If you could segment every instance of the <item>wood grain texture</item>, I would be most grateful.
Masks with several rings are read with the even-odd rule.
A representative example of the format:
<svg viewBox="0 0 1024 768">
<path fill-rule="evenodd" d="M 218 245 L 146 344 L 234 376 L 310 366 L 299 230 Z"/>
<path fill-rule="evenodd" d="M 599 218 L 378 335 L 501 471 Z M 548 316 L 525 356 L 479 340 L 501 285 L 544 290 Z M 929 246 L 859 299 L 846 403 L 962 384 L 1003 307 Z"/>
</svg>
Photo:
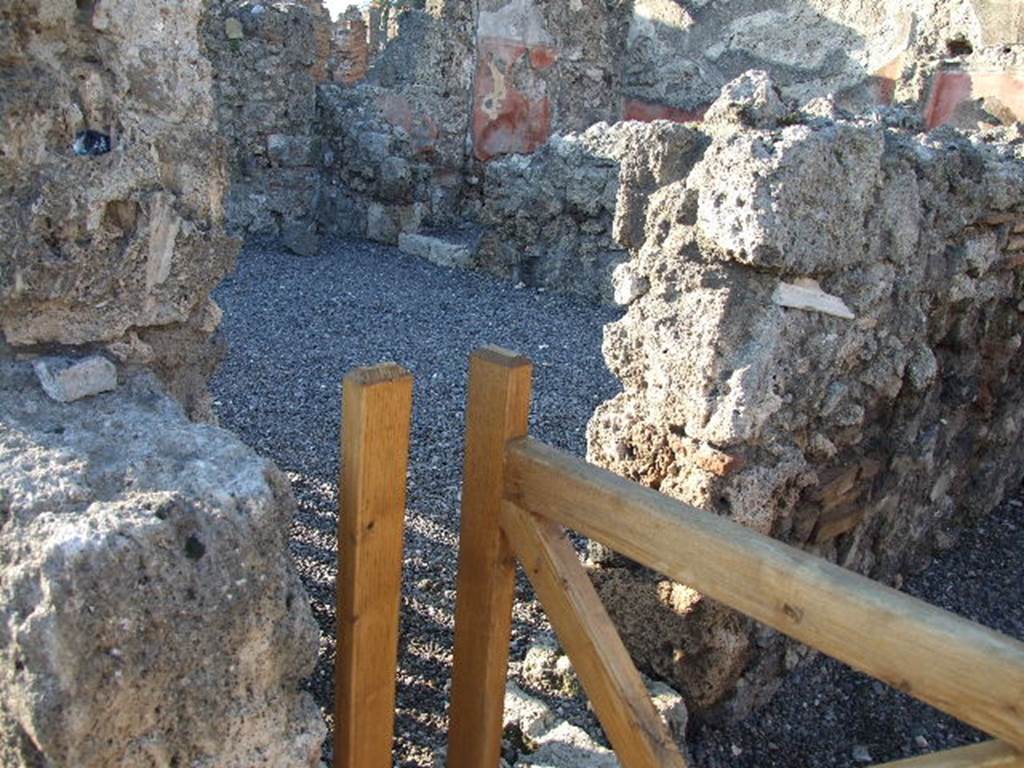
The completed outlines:
<svg viewBox="0 0 1024 768">
<path fill-rule="evenodd" d="M 619 761 L 627 768 L 685 768 L 686 764 L 660 716 L 614 625 L 589 579 L 563 529 L 550 521 L 538 518 L 506 502 L 502 511 L 502 526 L 548 617 L 572 663 Z"/>
<path fill-rule="evenodd" d="M 1024 644 L 750 530 L 730 520 L 688 506 L 532 440 L 519 440 L 509 446 L 506 497 L 519 507 L 584 534 L 629 557 L 950 714 L 1020 749 L 1024 749 Z"/>
<path fill-rule="evenodd" d="M 452 692 L 447 760 L 449 768 L 491 768 L 498 765 L 501 748 L 502 720 L 515 581 L 515 565 L 508 543 L 500 530 L 499 518 L 504 486 L 504 460 L 507 441 L 527 434 L 532 382 L 532 365 L 527 359 L 491 346 L 474 352 L 470 362 L 469 398 L 466 416 L 466 443 L 458 569 Z"/>
<path fill-rule="evenodd" d="M 387 364 L 353 371 L 344 379 L 340 484 L 339 557 L 337 592 L 338 643 L 335 676 L 335 768 L 391 768 L 392 760 L 398 634 L 402 576 L 405 500 L 413 383 L 412 377 L 397 365 Z"/>
<path fill-rule="evenodd" d="M 926 755 L 914 758 L 878 765 L 877 768 L 1024 768 L 1024 756 L 1003 742 L 991 741 L 983 743 Z"/>
</svg>

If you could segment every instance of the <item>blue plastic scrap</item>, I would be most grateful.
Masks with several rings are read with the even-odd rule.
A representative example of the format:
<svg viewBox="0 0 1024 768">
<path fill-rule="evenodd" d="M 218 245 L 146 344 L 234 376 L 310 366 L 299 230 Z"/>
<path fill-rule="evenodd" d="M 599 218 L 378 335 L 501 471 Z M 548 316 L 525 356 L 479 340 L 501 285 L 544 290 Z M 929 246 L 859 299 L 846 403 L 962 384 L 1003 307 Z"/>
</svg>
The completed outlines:
<svg viewBox="0 0 1024 768">
<path fill-rule="evenodd" d="M 105 134 L 91 129 L 77 131 L 73 145 L 73 149 L 76 155 L 81 156 L 95 156 L 108 153 L 111 149 L 111 141 L 109 136 Z"/>
</svg>

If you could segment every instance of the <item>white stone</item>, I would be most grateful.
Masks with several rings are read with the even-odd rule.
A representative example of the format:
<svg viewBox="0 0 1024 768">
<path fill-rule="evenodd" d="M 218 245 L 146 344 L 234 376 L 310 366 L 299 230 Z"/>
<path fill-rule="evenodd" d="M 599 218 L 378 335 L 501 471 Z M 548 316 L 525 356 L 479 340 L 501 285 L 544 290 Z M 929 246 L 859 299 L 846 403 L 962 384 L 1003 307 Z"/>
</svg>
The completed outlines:
<svg viewBox="0 0 1024 768">
<path fill-rule="evenodd" d="M 673 738 L 679 743 L 684 743 L 688 721 L 688 710 L 681 694 L 666 684 L 649 680 L 645 682 L 655 708 L 665 722 Z"/>
<path fill-rule="evenodd" d="M 63 358 L 47 358 L 35 361 L 33 367 L 45 393 L 58 402 L 67 403 L 115 389 L 117 385 L 117 373 L 114 364 L 102 356 L 93 356 L 82 360 L 71 360 Z"/>
<path fill-rule="evenodd" d="M 405 253 L 423 258 L 439 266 L 464 268 L 472 266 L 474 258 L 473 250 L 468 244 L 448 241 L 440 238 L 427 235 L 411 233 L 400 233 L 398 242 L 400 250 Z"/>
<path fill-rule="evenodd" d="M 239 20 L 235 18 L 228 18 L 225 22 L 225 33 L 228 39 L 234 40 L 243 39 L 244 37 L 244 30 Z"/>
<path fill-rule="evenodd" d="M 841 298 L 827 293 L 821 289 L 817 282 L 811 279 L 801 279 L 792 284 L 781 281 L 772 296 L 772 300 L 779 306 L 808 311 L 814 311 L 849 320 L 855 320 L 855 315 Z"/>
<path fill-rule="evenodd" d="M 537 751 L 520 759 L 515 766 L 530 766 L 534 768 L 619 768 L 620 764 L 612 751 L 598 744 L 582 729 L 567 722 L 563 722 L 543 736 Z"/>
<path fill-rule="evenodd" d="M 556 725 L 556 717 L 549 707 L 542 701 L 526 694 L 515 683 L 509 682 L 506 687 L 503 721 L 504 729 L 515 725 L 528 743 L 534 743 L 542 736 Z"/>
<path fill-rule="evenodd" d="M 649 289 L 649 281 L 644 277 L 638 274 L 629 262 L 617 266 L 613 272 L 612 280 L 613 284 L 613 301 L 620 306 L 627 306 L 647 293 Z"/>
</svg>

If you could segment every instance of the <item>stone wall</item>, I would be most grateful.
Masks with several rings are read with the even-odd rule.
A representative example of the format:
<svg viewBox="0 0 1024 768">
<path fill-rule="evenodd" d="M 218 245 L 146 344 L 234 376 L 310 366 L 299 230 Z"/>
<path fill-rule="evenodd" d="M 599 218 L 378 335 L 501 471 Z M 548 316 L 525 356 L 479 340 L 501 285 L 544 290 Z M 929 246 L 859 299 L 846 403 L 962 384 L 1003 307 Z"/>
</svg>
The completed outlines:
<svg viewBox="0 0 1024 768">
<path fill-rule="evenodd" d="M 462 222 L 474 182 L 474 171 L 467 166 L 466 149 L 469 92 L 472 73 L 468 32 L 472 22 L 471 8 L 451 5 L 403 12 L 398 18 L 399 33 L 376 59 L 365 81 L 350 87 L 326 85 L 319 92 L 319 129 L 326 150 L 323 194 L 318 214 L 323 232 L 361 236 L 396 244 L 401 232 L 416 232 L 422 227 L 451 227 Z"/>
<path fill-rule="evenodd" d="M 632 122 L 611 125 L 601 123 L 580 134 L 557 135 L 532 155 L 512 155 L 486 164 L 480 220 L 483 232 L 477 259 L 479 266 L 516 282 L 576 293 L 598 301 L 613 302 L 616 298 L 614 274 L 629 258 L 628 249 L 642 245 L 647 198 L 656 189 L 684 176 L 701 144 L 703 137 L 686 126 L 665 122 L 647 124 Z M 630 287 L 620 280 L 619 300 Z"/>
<path fill-rule="evenodd" d="M 366 84 L 346 89 L 331 84 L 320 88 L 320 121 L 324 155 L 324 180 L 317 215 L 322 231 L 334 235 L 364 237 L 397 245 L 400 234 L 417 231 L 423 226 L 450 224 L 458 220 L 462 178 L 458 168 L 449 168 L 438 150 L 442 140 L 438 122 L 433 119 L 437 103 L 429 94 L 401 93 Z"/>
<path fill-rule="evenodd" d="M 884 112 L 874 118 L 842 118 L 822 103 L 800 113 L 786 106 L 763 75 L 751 74 L 730 85 L 709 112 L 702 129 L 710 143 L 683 179 L 659 188 L 649 199 L 644 241 L 626 268 L 634 288 L 624 318 L 605 329 L 604 358 L 623 384 L 623 393 L 599 407 L 588 428 L 589 460 L 665 493 L 883 581 L 898 584 L 902 574 L 923 564 L 933 549 L 951 544 L 949 522 L 985 514 L 1024 477 L 1024 396 L 1020 389 L 1024 319 L 1024 142 L 1017 128 L 967 139 L 952 132 L 924 134 L 906 112 Z M 692 710 L 742 714 L 770 696 L 782 672 L 796 664 L 804 651 L 682 586 L 655 578 L 594 546 L 595 582 L 638 661 L 682 690 Z"/>
<path fill-rule="evenodd" d="M 930 127 L 949 122 L 974 130 L 978 122 L 1006 122 L 1023 116 L 1024 15 L 1018 4 L 992 0 L 886 0 L 874 3 L 846 3 L 833 0 L 743 0 L 727 3 L 702 1 L 684 4 L 669 0 L 635 0 L 625 68 L 626 118 L 699 119 L 724 84 L 750 68 L 768 70 L 785 95 L 801 102 L 833 93 L 842 107 L 859 112 L 878 104 L 911 103 L 927 116 Z"/>
<path fill-rule="evenodd" d="M 0 325 L 0 711 L 0 764 L 11 767 L 171 765 L 244 766 L 266 763 L 292 768 L 317 765 L 325 730 L 319 711 L 299 686 L 317 658 L 317 629 L 288 555 L 287 532 L 293 503 L 287 483 L 271 464 L 259 459 L 228 434 L 187 419 L 213 419 L 206 381 L 223 351 L 215 333 L 221 316 L 209 293 L 233 266 L 239 243 L 225 234 L 226 155 L 215 108 L 213 74 L 199 32 L 207 5 L 200 0 L 105 0 L 71 3 L 18 0 L 0 6 L 0 57 L 5 71 L 0 96 Z"/>
<path fill-rule="evenodd" d="M 210 292 L 232 266 L 239 243 L 225 236 L 223 198 L 228 181 L 215 119 L 208 61 L 203 57 L 196 27 L 202 3 L 192 0 L 170 9 L 117 1 L 60 5 L 27 0 L 5 4 L 0 13 L 0 58 L 4 61 L 5 79 L 0 98 L 0 229 L 4 232 L 0 270 L 0 327 L 9 346 L 32 349 L 53 345 L 102 347 L 125 363 L 147 365 L 157 370 L 193 416 L 210 416 L 205 382 L 221 352 L 210 338 L 219 321 L 219 311 L 209 298 Z"/>
<path fill-rule="evenodd" d="M 422 226 L 449 228 L 466 219 L 475 221 L 484 202 L 482 164 L 493 157 L 535 151 L 556 131 L 581 130 L 600 120 L 615 120 L 621 112 L 621 68 L 619 61 L 628 23 L 628 4 L 577 0 L 572 3 L 537 3 L 530 0 L 444 2 L 437 0 L 422 11 L 407 11 L 398 16 L 399 32 L 376 58 L 364 84 L 349 89 L 323 88 L 320 95 L 320 132 L 332 150 L 331 165 L 325 169 L 324 198 L 318 214 L 324 231 L 363 235 L 395 243 L 400 232 L 414 232 Z M 401 170 L 401 184 L 380 180 Z M 362 147 L 367 132 L 373 135 L 374 147 Z M 369 156 L 377 167 L 367 167 Z"/>
<path fill-rule="evenodd" d="M 281 237 L 287 246 L 299 254 L 316 253 L 319 243 L 314 215 L 320 187 L 319 140 L 316 130 L 316 87 L 326 78 L 331 29 L 325 10 L 315 0 L 263 3 L 250 0 L 218 0 L 212 3 L 203 26 L 204 47 L 213 65 L 218 130 L 227 143 L 231 185 L 226 209 L 232 232 Z"/>
</svg>

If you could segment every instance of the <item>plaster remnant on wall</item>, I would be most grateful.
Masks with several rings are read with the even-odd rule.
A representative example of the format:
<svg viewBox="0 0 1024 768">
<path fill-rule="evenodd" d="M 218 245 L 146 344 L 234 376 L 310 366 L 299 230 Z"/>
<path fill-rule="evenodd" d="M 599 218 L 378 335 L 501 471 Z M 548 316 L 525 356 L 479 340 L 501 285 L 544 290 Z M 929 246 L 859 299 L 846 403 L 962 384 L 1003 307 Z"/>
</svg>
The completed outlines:
<svg viewBox="0 0 1024 768">
<path fill-rule="evenodd" d="M 183 222 L 175 209 L 173 195 L 159 192 L 153 198 L 150 208 L 149 256 L 146 269 L 146 286 L 151 289 L 165 282 L 170 274 L 177 237 Z"/>
<path fill-rule="evenodd" d="M 492 10 L 481 8 L 477 27 L 478 39 L 513 40 L 528 47 L 541 46 L 551 46 L 555 41 L 546 28 L 544 18 L 540 13 L 535 0 L 509 0 L 504 5 Z"/>
<path fill-rule="evenodd" d="M 778 305 L 782 307 L 818 312 L 847 320 L 854 320 L 855 316 L 842 299 L 836 296 L 826 293 L 815 280 L 804 278 L 796 280 L 792 283 L 780 282 L 772 295 L 772 300 Z"/>
<path fill-rule="evenodd" d="M 500 154 L 532 152 L 549 137 L 551 129 L 551 103 L 548 95 L 545 71 L 551 68 L 558 55 L 553 46 L 554 41 L 534 0 L 512 0 L 495 10 L 481 9 L 477 29 L 477 68 L 472 125 L 475 156 L 482 161 Z"/>
</svg>

